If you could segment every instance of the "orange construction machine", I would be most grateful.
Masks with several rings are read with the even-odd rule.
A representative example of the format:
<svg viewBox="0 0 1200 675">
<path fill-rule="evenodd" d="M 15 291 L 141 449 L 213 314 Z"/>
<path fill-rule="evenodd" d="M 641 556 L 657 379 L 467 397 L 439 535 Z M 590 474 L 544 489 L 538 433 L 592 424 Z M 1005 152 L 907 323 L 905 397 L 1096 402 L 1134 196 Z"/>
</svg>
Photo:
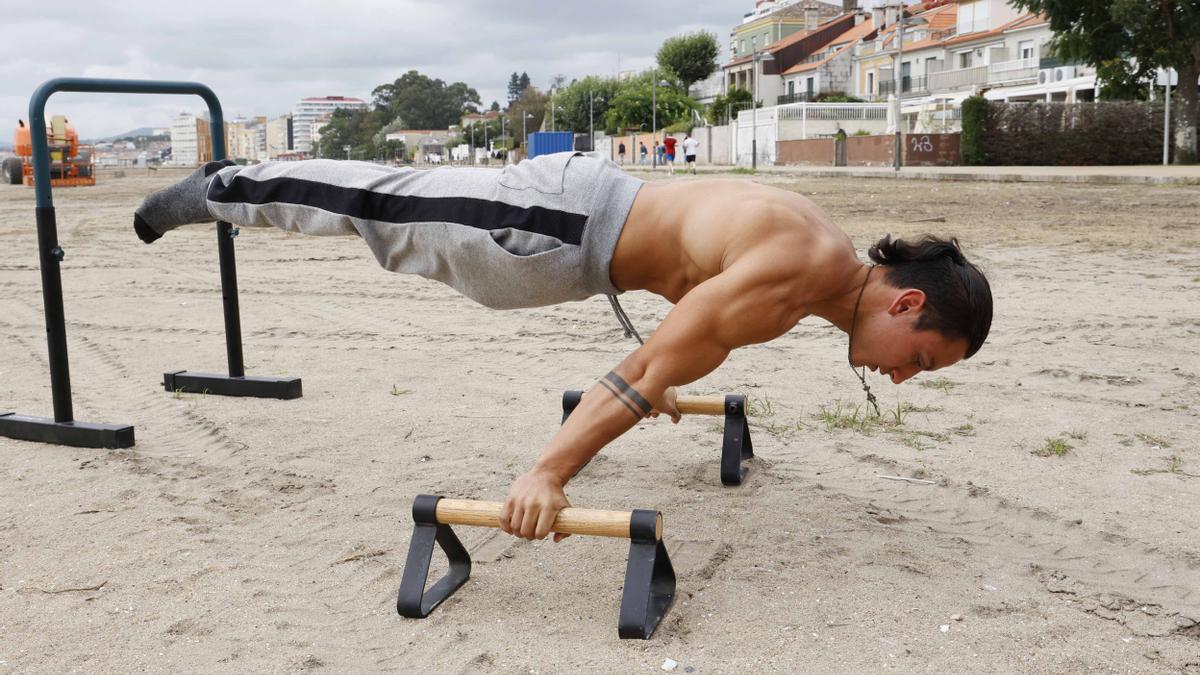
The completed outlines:
<svg viewBox="0 0 1200 675">
<path fill-rule="evenodd" d="M 51 183 L 52 187 L 95 185 L 95 169 L 92 157 L 92 146 L 81 146 L 76 132 L 63 115 L 55 115 L 47 129 L 47 141 L 49 146 Z M 29 127 L 19 119 L 14 136 L 14 156 L 5 159 L 0 167 L 3 181 L 9 184 L 23 183 L 28 186 L 34 186 L 32 157 L 33 153 Z"/>
</svg>

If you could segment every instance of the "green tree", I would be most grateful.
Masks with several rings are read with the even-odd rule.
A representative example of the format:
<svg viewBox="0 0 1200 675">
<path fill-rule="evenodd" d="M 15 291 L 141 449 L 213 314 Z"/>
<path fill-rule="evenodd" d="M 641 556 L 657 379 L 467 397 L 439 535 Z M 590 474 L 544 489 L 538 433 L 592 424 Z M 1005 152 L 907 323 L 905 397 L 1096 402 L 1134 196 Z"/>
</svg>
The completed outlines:
<svg viewBox="0 0 1200 675">
<path fill-rule="evenodd" d="M 414 70 L 410 70 L 392 83 L 378 86 L 372 93 L 376 109 L 387 111 L 385 117 L 389 120 L 399 117 L 403 120 L 406 127 L 412 129 L 443 129 L 458 123 L 465 112 L 476 112 L 481 104 L 477 91 L 460 81 L 449 85 L 439 79 L 432 79 Z"/>
<path fill-rule="evenodd" d="M 734 87 L 724 94 L 718 95 L 708 107 L 708 117 L 711 123 L 719 125 L 728 124 L 731 117 L 735 117 L 740 110 L 749 109 L 751 105 L 752 95 L 750 91 L 744 88 Z"/>
<path fill-rule="evenodd" d="M 506 116 L 506 124 L 508 132 L 515 140 L 515 145 L 522 145 L 524 140 L 522 134 L 524 130 L 533 133 L 541 128 L 547 109 L 548 96 L 534 87 L 530 86 L 524 89 L 519 99 L 509 106 Z M 525 120 L 523 125 L 523 119 L 528 113 L 531 117 Z"/>
<path fill-rule="evenodd" d="M 660 67 L 672 74 L 679 80 L 685 93 L 695 82 L 703 80 L 710 76 L 718 67 L 717 60 L 719 49 L 716 36 L 711 33 L 705 31 L 669 38 L 663 42 L 657 54 L 657 62 Z"/>
<path fill-rule="evenodd" d="M 605 115 L 609 108 L 611 102 L 619 93 L 622 87 L 618 80 L 589 76 L 574 82 L 554 95 L 554 104 L 564 109 L 556 114 L 556 127 L 560 130 L 568 130 L 578 133 L 587 133 L 589 129 L 589 103 L 591 103 L 591 112 L 594 116 L 594 129 L 606 129 Z"/>
<path fill-rule="evenodd" d="M 1110 91 L 1142 86 L 1152 79 L 1156 68 L 1175 68 L 1179 73 L 1174 120 L 1175 163 L 1195 163 L 1198 159 L 1198 124 L 1200 120 L 1200 100 L 1197 82 L 1200 77 L 1200 0 L 1009 0 L 1013 6 L 1031 12 L 1048 15 L 1055 37 L 1051 45 L 1055 54 L 1067 61 L 1082 62 L 1095 67 Z"/>
<path fill-rule="evenodd" d="M 521 93 L 523 89 L 520 83 L 520 78 L 515 71 L 511 74 L 507 89 L 507 102 L 510 104 L 519 99 Z"/>
<path fill-rule="evenodd" d="M 653 90 L 653 72 L 646 72 L 631 82 L 627 81 L 610 103 L 605 116 L 605 128 L 614 132 L 625 129 L 642 129 L 649 132 L 656 123 L 659 130 L 676 124 L 690 122 L 692 111 L 698 109 L 695 101 L 682 92 L 679 86 L 657 86 L 657 94 Z M 657 103 L 656 117 L 652 103 L 655 99 Z"/>
<path fill-rule="evenodd" d="M 522 73 L 519 79 L 519 92 L 522 93 L 531 86 L 531 80 L 526 72 L 522 72 Z"/>
</svg>

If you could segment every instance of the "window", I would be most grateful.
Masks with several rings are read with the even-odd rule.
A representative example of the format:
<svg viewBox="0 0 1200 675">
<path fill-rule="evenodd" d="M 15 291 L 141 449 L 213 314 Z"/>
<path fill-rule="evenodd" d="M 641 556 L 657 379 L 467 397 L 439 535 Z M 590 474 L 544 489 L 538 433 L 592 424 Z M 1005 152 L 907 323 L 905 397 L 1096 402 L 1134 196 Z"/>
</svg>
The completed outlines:
<svg viewBox="0 0 1200 675">
<path fill-rule="evenodd" d="M 1034 58 L 1035 49 L 1033 40 L 1026 40 L 1018 42 L 1018 54 L 1021 61 L 1028 62 L 1032 61 Z"/>
<path fill-rule="evenodd" d="M 957 54 L 957 60 L 958 68 L 963 69 L 972 67 L 973 63 L 973 50 L 968 50 Z"/>
<path fill-rule="evenodd" d="M 795 91 L 795 80 L 790 80 L 788 83 L 788 90 L 787 92 L 789 96 L 794 95 Z"/>
<path fill-rule="evenodd" d="M 866 93 L 870 95 L 875 94 L 875 78 L 876 74 L 875 71 L 869 71 L 867 75 Z"/>
<path fill-rule="evenodd" d="M 814 78 L 809 76 L 806 80 L 806 92 L 809 97 L 813 96 L 814 90 Z"/>
<path fill-rule="evenodd" d="M 957 33 L 961 34 L 988 30 L 989 17 L 988 0 L 976 0 L 972 2 L 960 2 L 957 12 Z"/>
</svg>

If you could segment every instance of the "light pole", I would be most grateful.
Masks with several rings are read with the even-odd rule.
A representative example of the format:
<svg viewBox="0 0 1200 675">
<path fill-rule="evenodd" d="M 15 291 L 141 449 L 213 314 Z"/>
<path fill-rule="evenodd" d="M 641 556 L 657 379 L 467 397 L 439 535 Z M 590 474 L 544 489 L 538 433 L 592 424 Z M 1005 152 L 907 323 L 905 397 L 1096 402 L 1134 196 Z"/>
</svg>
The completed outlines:
<svg viewBox="0 0 1200 675">
<path fill-rule="evenodd" d="M 589 91 L 589 151 L 594 151 L 594 111 L 593 92 Z M 602 96 L 598 98 L 602 102 L 605 100 Z"/>
<path fill-rule="evenodd" d="M 485 160 L 484 164 L 486 165 L 490 163 L 490 151 L 488 143 L 488 121 L 485 114 L 484 123 L 484 146 L 485 154 L 484 158 Z"/>
<path fill-rule="evenodd" d="M 902 118 L 902 109 L 901 100 L 902 96 L 900 71 L 902 66 L 903 46 L 904 0 L 898 0 L 897 5 L 898 12 L 897 21 L 897 54 L 893 77 L 894 82 L 893 86 L 896 98 L 894 106 L 895 131 L 894 146 L 894 170 L 898 172 L 901 167 L 901 156 L 903 145 L 901 128 Z"/>
<path fill-rule="evenodd" d="M 656 116 L 657 112 L 656 91 L 658 86 L 666 86 L 669 84 L 664 80 L 660 82 L 657 76 L 657 70 L 655 69 L 652 84 L 652 164 L 652 168 L 657 168 L 657 150 L 658 146 L 657 141 L 657 121 Z"/>
<path fill-rule="evenodd" d="M 523 112 L 522 122 L 523 134 L 522 153 L 527 157 L 527 145 L 528 141 L 527 120 L 535 118 L 534 116 L 526 111 L 527 112 Z"/>
<path fill-rule="evenodd" d="M 761 52 L 755 51 L 752 56 L 752 99 L 751 103 L 752 107 L 752 170 L 756 171 L 757 155 L 757 85 L 759 77 L 757 71 L 761 62 L 773 61 L 775 57 L 769 52 Z"/>
</svg>

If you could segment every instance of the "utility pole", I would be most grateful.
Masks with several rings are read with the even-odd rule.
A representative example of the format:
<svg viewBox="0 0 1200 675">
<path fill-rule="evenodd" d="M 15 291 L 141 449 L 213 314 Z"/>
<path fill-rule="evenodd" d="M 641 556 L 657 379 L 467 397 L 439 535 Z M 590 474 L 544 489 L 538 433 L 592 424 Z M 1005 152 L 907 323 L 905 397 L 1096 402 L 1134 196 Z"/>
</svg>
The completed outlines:
<svg viewBox="0 0 1200 675">
<path fill-rule="evenodd" d="M 652 73 L 653 77 L 652 86 L 652 146 L 651 150 L 652 160 L 652 168 L 657 169 L 657 142 L 656 138 L 657 128 L 656 115 L 657 111 L 656 96 L 657 84 L 658 80 L 657 75 L 657 69 L 655 68 Z"/>
<path fill-rule="evenodd" d="M 894 109 L 895 130 L 894 149 L 894 170 L 898 172 L 901 168 L 901 156 L 903 148 L 902 131 L 902 107 L 901 103 L 902 95 L 901 85 L 902 81 L 900 74 L 902 66 L 903 48 L 904 0 L 898 0 L 897 5 L 898 10 L 897 23 L 897 55 L 894 73 L 894 90 L 896 98 Z"/>
</svg>

